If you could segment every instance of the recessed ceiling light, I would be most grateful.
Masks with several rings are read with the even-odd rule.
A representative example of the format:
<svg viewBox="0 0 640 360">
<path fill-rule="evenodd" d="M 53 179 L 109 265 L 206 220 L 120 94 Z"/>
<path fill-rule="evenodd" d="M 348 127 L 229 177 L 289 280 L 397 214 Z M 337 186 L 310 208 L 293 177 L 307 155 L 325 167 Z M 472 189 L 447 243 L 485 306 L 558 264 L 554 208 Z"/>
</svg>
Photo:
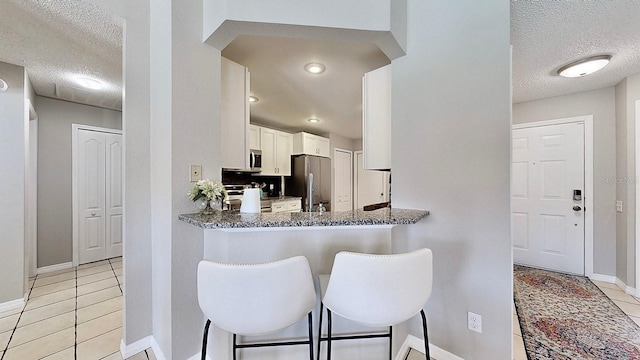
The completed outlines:
<svg viewBox="0 0 640 360">
<path fill-rule="evenodd" d="M 8 88 L 8 84 L 2 79 L 0 79 L 0 92 L 5 92 Z"/>
<path fill-rule="evenodd" d="M 307 72 L 314 74 L 319 74 L 324 72 L 325 71 L 325 67 L 323 64 L 319 63 L 308 63 L 310 64 L 306 64 L 305 67 L 304 67 Z"/>
<path fill-rule="evenodd" d="M 100 81 L 90 78 L 86 77 L 78 77 L 76 81 L 80 85 L 84 87 L 89 89 L 96 90 L 100 89 L 104 86 L 103 85 Z"/>
<path fill-rule="evenodd" d="M 259 100 L 260 99 L 254 96 L 249 96 L 249 101 L 252 102 L 258 102 Z"/>
<path fill-rule="evenodd" d="M 595 72 L 603 68 L 610 62 L 611 56 L 609 55 L 598 55 L 573 62 L 562 67 L 558 71 L 558 75 L 565 77 L 579 77 L 587 75 Z"/>
<path fill-rule="evenodd" d="M 313 123 L 319 123 L 320 121 L 319 119 L 315 118 L 311 118 L 307 120 L 308 122 Z"/>
</svg>

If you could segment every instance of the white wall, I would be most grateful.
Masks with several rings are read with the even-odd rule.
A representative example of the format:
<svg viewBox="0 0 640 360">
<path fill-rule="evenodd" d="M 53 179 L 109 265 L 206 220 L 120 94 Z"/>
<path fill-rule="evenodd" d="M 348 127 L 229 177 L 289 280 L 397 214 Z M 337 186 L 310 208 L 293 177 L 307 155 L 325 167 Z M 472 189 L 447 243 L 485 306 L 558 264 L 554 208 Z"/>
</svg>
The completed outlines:
<svg viewBox="0 0 640 360">
<path fill-rule="evenodd" d="M 38 115 L 38 151 L 38 267 L 42 267 L 64 263 L 72 262 L 72 124 L 81 124 L 114 129 L 122 129 L 122 112 L 68 102 L 45 97 L 37 96 L 34 106 Z"/>
<path fill-rule="evenodd" d="M 628 286 L 638 288 L 636 274 L 636 187 L 639 180 L 636 174 L 636 130 L 635 103 L 640 97 L 640 73 L 625 78 L 615 87 L 617 138 L 616 154 L 617 158 L 617 200 L 623 200 L 623 213 L 617 213 L 617 224 L 616 277 Z"/>
<path fill-rule="evenodd" d="M 25 224 L 26 165 L 27 161 L 28 129 L 28 114 L 25 110 L 25 69 L 20 66 L 0 62 L 0 76 L 8 84 L 8 90 L 0 93 L 0 197 L 5 205 L 0 207 L 0 231 L 1 235 L 0 248 L 0 276 L 0 305 L 6 302 L 22 299 L 25 293 L 25 243 L 26 239 Z"/>
<path fill-rule="evenodd" d="M 616 130 L 615 91 L 613 87 L 601 89 L 517 104 L 513 104 L 513 124 L 572 117 L 583 115 L 593 115 L 594 129 L 594 273 L 611 276 L 616 274 L 616 214 L 615 210 L 616 190 Z"/>
<path fill-rule="evenodd" d="M 430 331 L 430 340 L 437 346 L 465 359 L 511 359 L 512 256 L 510 234 L 510 87 L 510 2 L 500 1 L 478 2 L 470 0 L 458 1 L 437 0 L 433 1 L 409 0 L 408 5 L 408 36 L 407 55 L 392 61 L 392 162 L 393 166 L 392 205 L 398 208 L 419 208 L 431 210 L 431 214 L 417 225 L 394 229 L 393 239 L 397 251 L 425 247 L 431 248 L 434 255 L 434 285 L 432 297 L 426 307 Z M 483 315 L 483 334 L 467 331 L 467 311 Z M 416 318 L 411 325 L 411 334 L 422 337 L 420 323 Z"/>
</svg>

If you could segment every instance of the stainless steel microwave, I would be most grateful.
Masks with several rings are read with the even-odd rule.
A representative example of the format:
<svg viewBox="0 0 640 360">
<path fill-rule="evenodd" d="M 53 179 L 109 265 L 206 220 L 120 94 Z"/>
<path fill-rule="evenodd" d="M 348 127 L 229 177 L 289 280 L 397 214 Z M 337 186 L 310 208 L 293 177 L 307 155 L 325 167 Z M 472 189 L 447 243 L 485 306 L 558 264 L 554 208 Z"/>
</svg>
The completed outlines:
<svg viewBox="0 0 640 360">
<path fill-rule="evenodd" d="M 261 150 L 250 150 L 249 153 L 249 164 L 250 170 L 255 171 L 260 171 L 262 166 L 262 154 Z"/>
</svg>

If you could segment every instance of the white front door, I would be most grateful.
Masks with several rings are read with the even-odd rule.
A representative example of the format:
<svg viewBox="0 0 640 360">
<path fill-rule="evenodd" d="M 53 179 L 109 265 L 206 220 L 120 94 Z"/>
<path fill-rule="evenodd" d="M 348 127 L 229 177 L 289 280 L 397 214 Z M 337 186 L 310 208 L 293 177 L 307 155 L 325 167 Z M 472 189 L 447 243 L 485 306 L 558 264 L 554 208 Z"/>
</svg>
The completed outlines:
<svg viewBox="0 0 640 360">
<path fill-rule="evenodd" d="M 335 200 L 331 211 L 349 211 L 353 209 L 352 193 L 353 175 L 353 171 L 352 152 L 350 151 L 335 149 L 333 161 L 334 166 Z"/>
<path fill-rule="evenodd" d="M 77 242 L 78 264 L 101 260 L 122 255 L 122 148 L 121 135 L 88 130 L 78 129 L 76 150 L 77 164 L 75 164 L 77 177 L 77 217 Z"/>
<path fill-rule="evenodd" d="M 585 275 L 584 262 L 584 227 L 584 123 L 569 123 L 564 124 L 517 129 L 513 130 L 512 150 L 512 215 L 514 258 L 514 263 L 569 273 Z"/>
</svg>

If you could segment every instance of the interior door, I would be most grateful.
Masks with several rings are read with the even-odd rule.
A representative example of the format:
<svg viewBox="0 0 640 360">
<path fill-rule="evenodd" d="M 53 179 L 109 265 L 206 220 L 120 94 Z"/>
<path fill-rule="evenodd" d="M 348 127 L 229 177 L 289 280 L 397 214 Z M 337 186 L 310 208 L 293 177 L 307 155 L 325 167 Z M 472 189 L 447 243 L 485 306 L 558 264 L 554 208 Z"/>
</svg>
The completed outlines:
<svg viewBox="0 0 640 360">
<path fill-rule="evenodd" d="M 569 123 L 564 124 L 517 129 L 513 130 L 512 150 L 512 216 L 514 256 L 514 263 L 569 273 L 584 275 L 584 201 L 582 197 L 584 192 L 584 123 Z"/>
<path fill-rule="evenodd" d="M 123 204 L 122 173 L 123 165 L 122 161 L 123 157 L 122 136 L 119 134 L 105 134 L 105 142 L 106 146 L 105 157 L 105 208 L 106 212 L 105 221 L 105 250 L 107 258 L 122 256 L 123 213 Z"/>
<path fill-rule="evenodd" d="M 123 156 L 122 135 L 118 134 L 82 129 L 78 129 L 76 149 L 77 163 L 75 164 L 77 177 L 77 244 L 78 264 L 92 262 L 122 255 L 123 201 L 122 175 L 123 163 Z"/>
<path fill-rule="evenodd" d="M 332 211 L 349 211 L 353 209 L 352 193 L 353 175 L 353 170 L 352 151 L 345 151 L 336 149 L 334 152 L 334 157 L 333 161 L 334 165 L 335 202 Z"/>
<path fill-rule="evenodd" d="M 78 199 L 79 205 L 78 220 L 78 259 L 80 264 L 105 259 L 105 247 L 105 133 L 83 130 L 78 130 Z"/>
<path fill-rule="evenodd" d="M 356 175 L 355 183 L 356 201 L 356 208 L 362 208 L 367 205 L 377 204 L 389 201 L 389 193 L 388 189 L 389 185 L 389 172 L 387 171 L 366 170 L 364 167 L 364 157 L 363 152 L 359 151 L 355 153 L 356 155 L 355 163 Z"/>
</svg>

